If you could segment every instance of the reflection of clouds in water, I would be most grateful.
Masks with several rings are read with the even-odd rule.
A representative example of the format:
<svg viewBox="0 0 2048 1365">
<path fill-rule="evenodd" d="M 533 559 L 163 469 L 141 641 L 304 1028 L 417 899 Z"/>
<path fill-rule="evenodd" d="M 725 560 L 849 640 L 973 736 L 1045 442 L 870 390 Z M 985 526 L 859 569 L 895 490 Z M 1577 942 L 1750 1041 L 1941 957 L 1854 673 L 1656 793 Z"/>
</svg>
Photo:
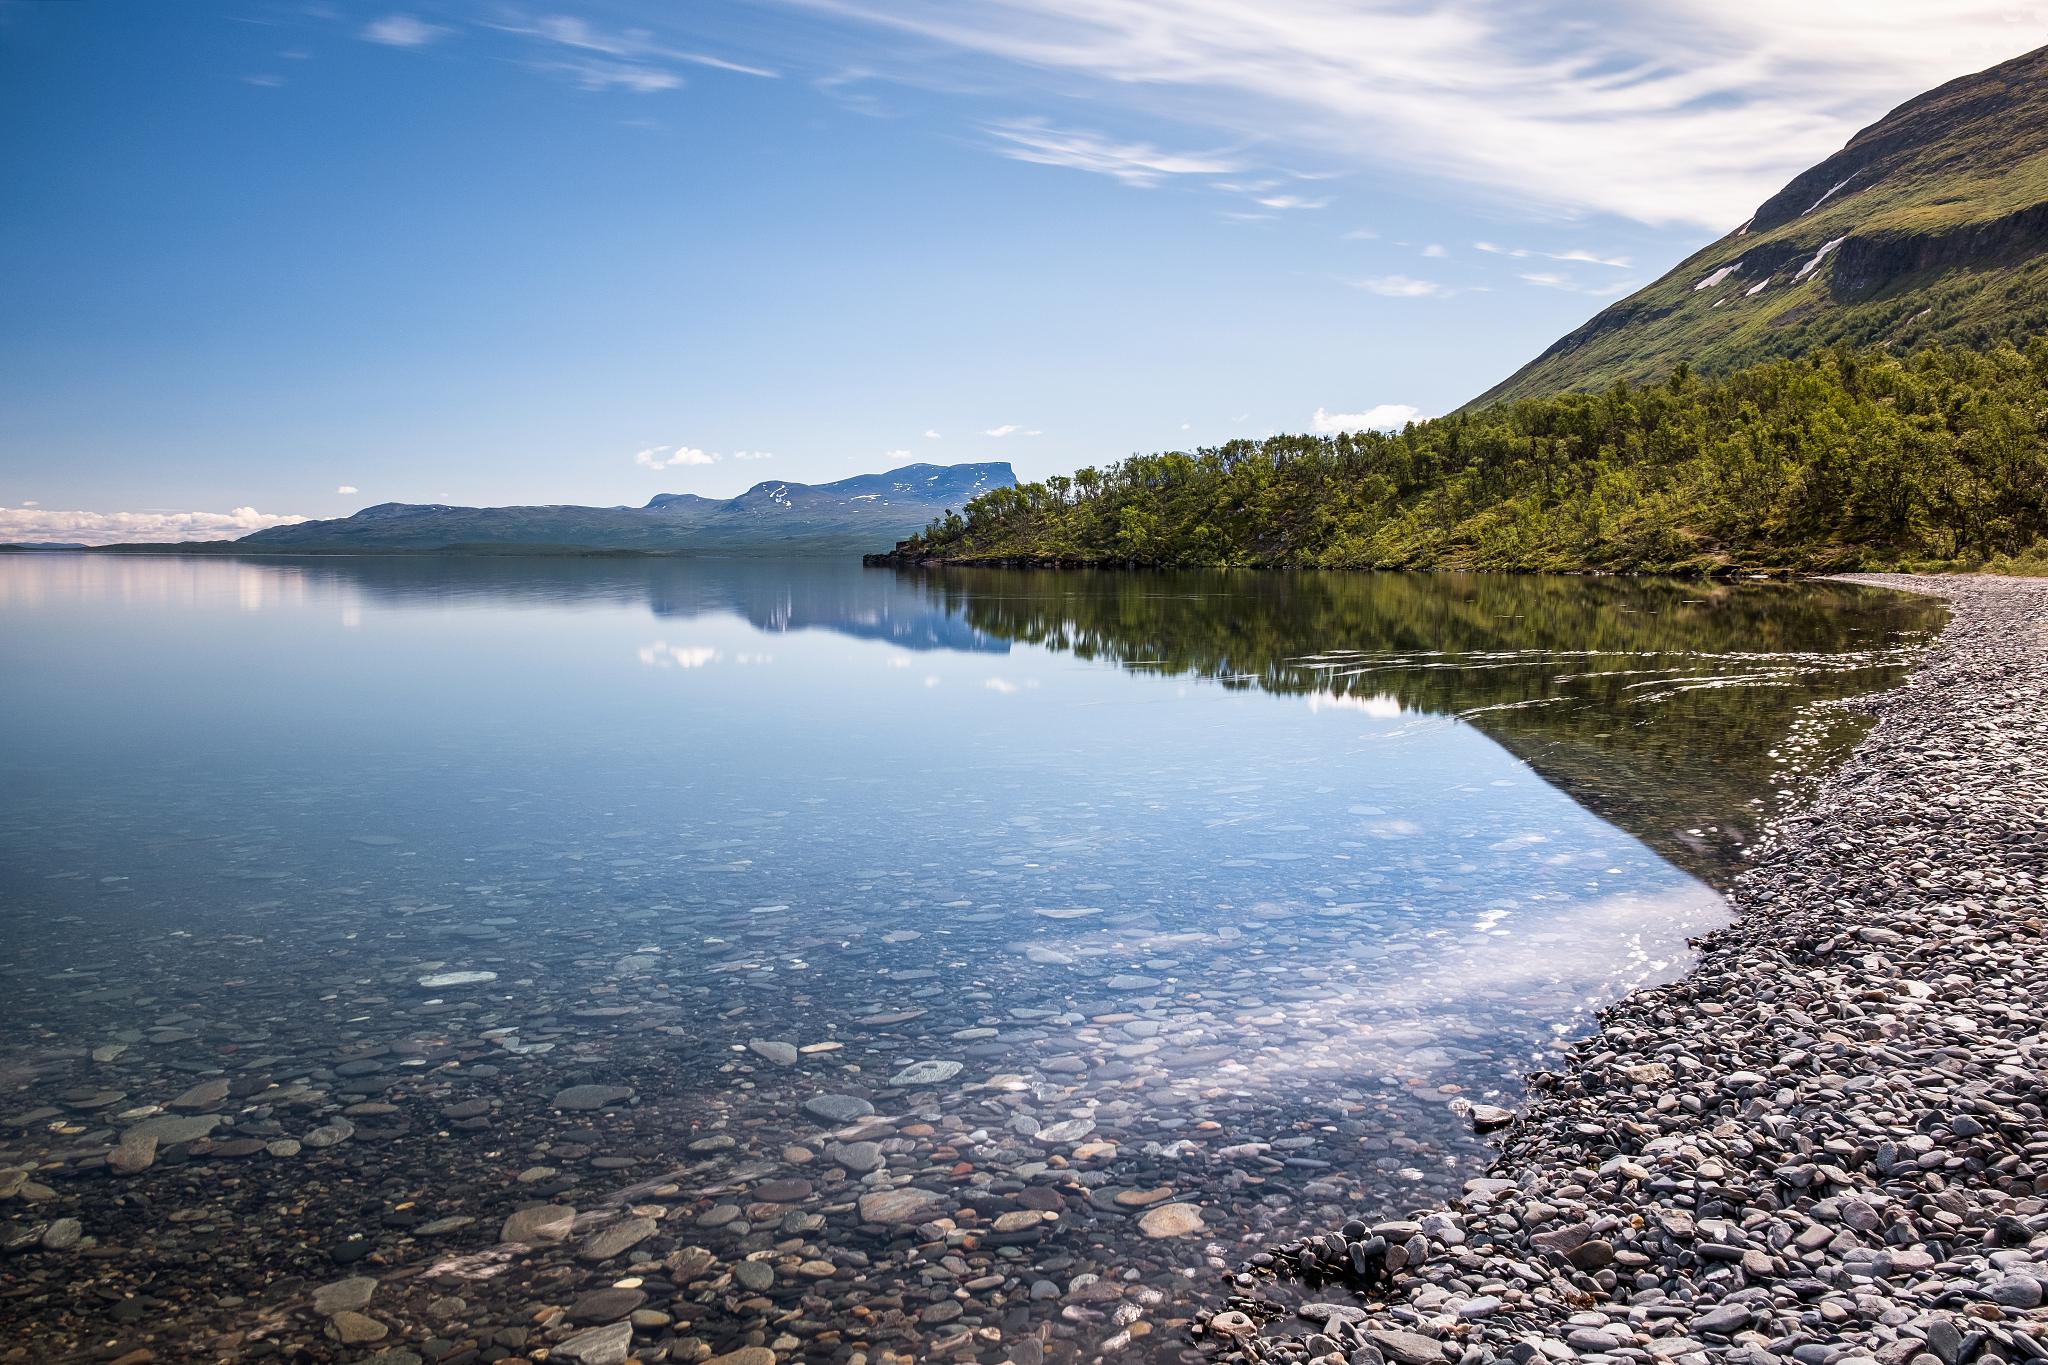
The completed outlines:
<svg viewBox="0 0 2048 1365">
<path fill-rule="evenodd" d="M 1387 694 L 1367 696 L 1327 693 L 1311 693 L 1305 699 L 1311 712 L 1321 712 L 1327 710 L 1354 710 L 1375 718 L 1397 718 L 1403 714 L 1403 709 L 1397 698 Z"/>
<path fill-rule="evenodd" d="M 1558 1043 L 1590 1026 L 1592 1012 L 1640 987 L 1677 976 L 1689 958 L 1685 940 L 1726 922 L 1725 902 L 1705 887 L 1690 885 L 1650 894 L 1622 894 L 1541 906 L 1542 919 L 1519 930 L 1534 907 L 1494 904 L 1460 927 L 1436 920 L 1405 926 L 1361 905 L 1355 912 L 1372 933 L 1333 941 L 1317 931 L 1329 927 L 1328 909 L 1309 916 L 1274 906 L 1245 928 L 1169 932 L 1112 928 L 1010 944 L 1023 970 L 1065 975 L 1075 963 L 1113 971 L 1101 984 L 1144 981 L 1115 972 L 1155 971 L 1151 984 L 1122 994 L 1132 1010 L 1159 1019 L 1129 1039 L 1097 1020 L 1079 1025 L 1066 1043 L 1083 1053 L 1112 1051 L 1160 1077 L 1146 1092 L 1153 1105 L 1190 1104 L 1204 1095 L 1298 1090 L 1323 1098 L 1351 1086 L 1433 1087 L 1456 1080 L 1464 1093 L 1508 1091 Z M 1063 1088 L 1069 1101 L 1112 1102 L 1126 1087 L 1126 1072 L 1100 1083 L 1080 1074 Z M 1271 980 L 1254 991 L 1226 979 L 1246 970 Z"/>
<path fill-rule="evenodd" d="M 659 668 L 694 669 L 704 667 L 721 659 L 721 652 L 713 646 L 698 646 L 671 645 L 664 641 L 658 640 L 638 650 L 638 658 L 644 665 Z"/>
</svg>

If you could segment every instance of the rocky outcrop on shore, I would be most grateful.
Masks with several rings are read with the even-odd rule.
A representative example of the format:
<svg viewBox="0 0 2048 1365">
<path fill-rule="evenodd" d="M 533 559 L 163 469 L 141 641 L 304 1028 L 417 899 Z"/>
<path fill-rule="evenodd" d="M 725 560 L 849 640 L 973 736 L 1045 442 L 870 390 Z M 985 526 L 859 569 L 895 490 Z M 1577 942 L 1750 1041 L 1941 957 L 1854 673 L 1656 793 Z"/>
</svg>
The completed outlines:
<svg viewBox="0 0 2048 1365">
<path fill-rule="evenodd" d="M 1469 1181 L 1462 1201 L 1406 1222 L 1350 1225 L 1261 1254 L 1237 1276 L 1231 1305 L 1204 1323 L 1204 1339 L 1239 1360 L 1478 1365 L 1491 1360 L 1849 1365 L 1962 1365 L 1973 1360 L 2048 1361 L 2048 582 L 1870 576 L 1855 581 L 1935 593 L 1952 603 L 1952 623 L 1907 685 L 1874 701 L 1877 728 L 1802 812 L 1778 824 L 1733 892 L 1738 922 L 1705 939 L 1693 974 L 1621 1001 L 1559 1074 L 1539 1075 L 1489 1177 Z"/>
</svg>

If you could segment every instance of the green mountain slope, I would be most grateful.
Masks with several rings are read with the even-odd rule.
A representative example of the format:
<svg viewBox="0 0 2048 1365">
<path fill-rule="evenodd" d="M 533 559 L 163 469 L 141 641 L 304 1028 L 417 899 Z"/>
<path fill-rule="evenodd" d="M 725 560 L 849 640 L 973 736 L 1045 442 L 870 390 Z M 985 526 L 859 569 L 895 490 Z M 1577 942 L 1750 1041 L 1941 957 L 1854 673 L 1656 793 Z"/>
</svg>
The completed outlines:
<svg viewBox="0 0 2048 1365">
<path fill-rule="evenodd" d="M 1933 343 L 1985 348 L 1999 340 L 2048 332 L 2048 46 L 1928 92 L 1902 105 L 1766 201 L 1748 223 L 1687 259 L 1661 280 L 1607 308 L 1467 406 L 1661 377 L 1683 360 L 1697 370 L 1718 373 L 1839 343 L 1910 350 Z"/>
</svg>

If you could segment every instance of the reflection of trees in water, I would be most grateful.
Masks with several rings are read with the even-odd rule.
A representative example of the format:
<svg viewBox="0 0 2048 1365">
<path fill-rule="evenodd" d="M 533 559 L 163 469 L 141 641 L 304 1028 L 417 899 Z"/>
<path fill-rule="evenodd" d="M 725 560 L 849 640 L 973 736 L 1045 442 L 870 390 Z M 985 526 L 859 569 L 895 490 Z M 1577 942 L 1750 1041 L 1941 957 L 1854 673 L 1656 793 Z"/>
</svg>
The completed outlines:
<svg viewBox="0 0 2048 1365">
<path fill-rule="evenodd" d="M 1526 761 L 1545 779 L 1704 880 L 1725 883 L 1761 816 L 1753 801 L 1772 792 L 1777 749 L 1806 705 L 1890 686 L 1902 675 L 1907 643 L 1939 624 L 1943 608 L 1929 600 L 1833 583 L 1749 584 L 1489 575 L 1035 572 L 950 569 L 919 578 L 933 597 L 987 633 L 1149 672 L 1206 677 L 1226 686 L 1399 704 L 1403 709 L 1464 718 Z"/>
<path fill-rule="evenodd" d="M 294 592 L 327 588 L 397 607 L 471 600 L 497 606 L 639 606 L 664 619 L 730 613 L 769 633 L 816 628 L 913 648 L 998 653 L 1025 641 L 1135 670 L 1209 678 L 1223 685 L 1462 717 L 1522 758 L 1548 781 L 1706 881 L 1725 881 L 1759 816 L 1752 800 L 1771 792 L 1776 749 L 1808 702 L 1886 687 L 1900 675 L 1899 639 L 1934 627 L 1943 611 L 1934 601 L 1835 583 L 1723 583 L 1545 576 L 1367 573 L 864 570 L 836 560 L 479 558 L 422 556 L 243 561 L 250 571 L 290 579 Z"/>
</svg>

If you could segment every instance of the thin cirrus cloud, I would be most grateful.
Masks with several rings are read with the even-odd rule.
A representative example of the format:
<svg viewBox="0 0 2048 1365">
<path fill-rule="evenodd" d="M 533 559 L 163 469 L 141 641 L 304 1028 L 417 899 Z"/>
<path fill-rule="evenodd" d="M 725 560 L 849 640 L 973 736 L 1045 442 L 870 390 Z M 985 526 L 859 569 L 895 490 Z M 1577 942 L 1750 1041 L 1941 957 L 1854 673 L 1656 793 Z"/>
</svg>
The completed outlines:
<svg viewBox="0 0 2048 1365">
<path fill-rule="evenodd" d="M 1318 156 L 1356 169 L 1391 168 L 1477 187 L 1493 200 L 1570 214 L 1602 211 L 1654 225 L 1732 226 L 1791 175 L 1841 146 L 1848 134 L 1924 88 L 2037 46 L 2029 10 L 2005 0 L 1811 0 L 1796 6 L 1753 0 L 1673 0 L 1657 6 L 1622 5 L 1619 0 L 1466 0 L 1419 7 L 1410 0 L 1015 0 L 971 6 L 952 0 L 788 0 L 784 2 L 1070 80 L 1069 95 L 1236 145 L 1258 145 L 1274 156 Z M 1040 128 L 1006 154 L 1100 170 L 1136 185 L 1154 185 L 1217 158 L 1163 152 L 1149 141 L 1104 133 L 1081 145 L 1063 145 Z"/>
<path fill-rule="evenodd" d="M 678 63 L 767 78 L 778 77 L 778 71 L 733 61 L 709 53 L 676 47 L 665 43 L 649 30 L 638 28 L 606 31 L 577 16 L 548 15 L 529 18 L 515 18 L 487 25 L 497 31 L 576 51 L 635 65 Z"/>
<path fill-rule="evenodd" d="M 1242 168 L 1238 162 L 1213 153 L 1178 153 L 1141 141 L 1120 141 L 1087 131 L 1060 129 L 1040 119 L 995 123 L 984 127 L 998 153 L 1013 160 L 1082 170 L 1111 177 L 1131 186 L 1151 188 L 1178 176 L 1209 176 L 1232 173 Z"/>
<path fill-rule="evenodd" d="M 1312 429 L 1319 434 L 1330 435 L 1345 432 L 1397 430 L 1411 422 L 1423 420 L 1419 408 L 1405 404 L 1380 404 L 1358 413 L 1331 413 L 1318 406 L 1312 418 Z"/>
<path fill-rule="evenodd" d="M 252 507 L 237 507 L 226 513 L 167 511 L 105 512 L 47 509 L 29 505 L 16 508 L 0 508 L 0 542 L 49 541 L 99 545 L 138 542 L 213 541 L 237 538 L 254 531 L 303 522 L 308 518 L 297 515 L 264 514 Z"/>
<path fill-rule="evenodd" d="M 1632 258 L 1623 256 L 1604 256 L 1587 250 L 1576 248 L 1555 252 L 1509 247 L 1486 241 L 1473 242 L 1474 249 L 1486 253 L 1517 259 L 1536 257 L 1562 262 L 1592 264 L 1621 269 L 1633 268 Z"/>
<path fill-rule="evenodd" d="M 1530 286 L 1598 297 L 1607 297 L 1628 291 L 1637 286 L 1635 279 L 1625 279 L 1602 285 L 1588 285 L 1557 271 L 1526 271 L 1519 274 L 1519 279 Z"/>
<path fill-rule="evenodd" d="M 364 27 L 360 36 L 366 41 L 390 47 L 413 49 L 426 47 L 452 32 L 447 26 L 427 22 L 405 13 L 395 13 L 374 20 Z"/>
<path fill-rule="evenodd" d="M 522 64 L 538 73 L 564 80 L 590 91 L 618 91 L 646 95 L 679 89 L 686 83 L 675 67 L 690 66 L 774 79 L 779 72 L 666 43 L 650 30 L 639 28 L 606 30 L 579 17 L 563 15 L 528 16 L 509 9 L 494 20 L 480 22 L 477 27 L 518 40 L 525 47 Z M 359 33 L 364 40 L 389 47 L 418 50 L 457 34 L 455 26 L 431 23 L 401 11 L 369 22 Z"/>
<path fill-rule="evenodd" d="M 1416 278 L 1401 274 L 1366 277 L 1351 282 L 1355 287 L 1383 297 L 1394 298 L 1419 298 L 1448 296 L 1452 291 L 1440 282 Z"/>
</svg>

